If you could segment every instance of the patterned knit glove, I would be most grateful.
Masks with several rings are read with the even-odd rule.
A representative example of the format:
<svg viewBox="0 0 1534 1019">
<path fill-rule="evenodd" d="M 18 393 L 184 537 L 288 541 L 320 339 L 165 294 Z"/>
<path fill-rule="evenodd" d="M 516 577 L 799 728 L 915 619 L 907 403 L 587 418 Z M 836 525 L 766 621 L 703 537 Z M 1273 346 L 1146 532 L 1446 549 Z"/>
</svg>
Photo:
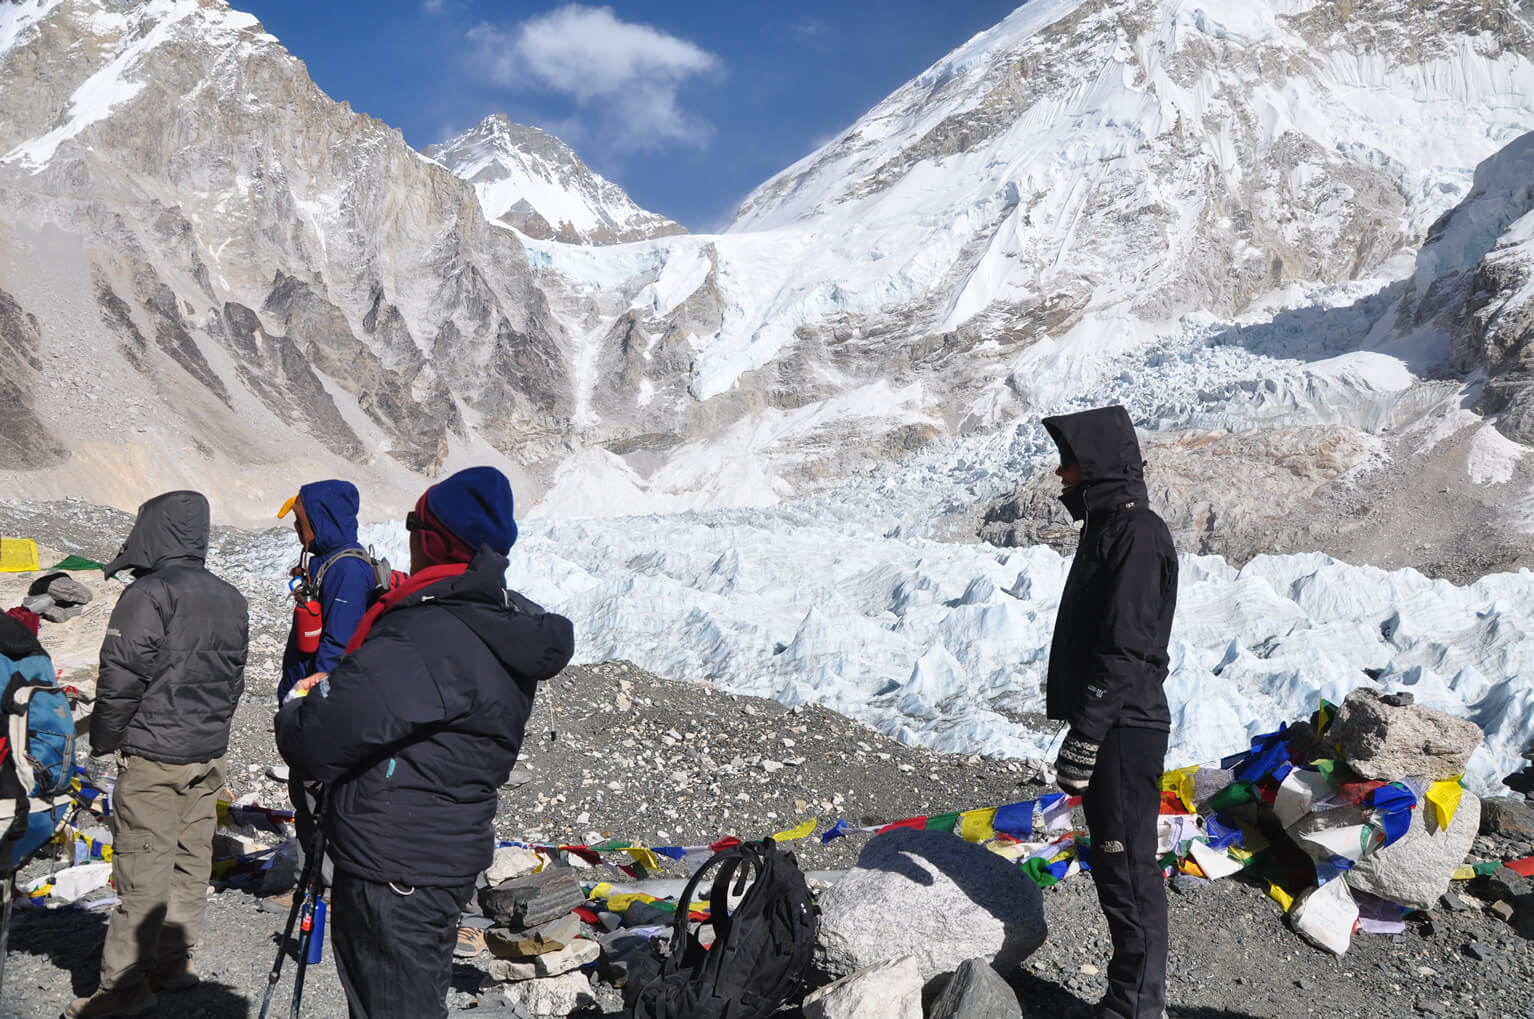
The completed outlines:
<svg viewBox="0 0 1534 1019">
<path fill-rule="evenodd" d="M 1063 791 L 1071 795 L 1081 795 L 1087 790 L 1095 765 L 1100 744 L 1085 737 L 1072 728 L 1068 733 L 1056 759 L 1057 781 Z"/>
<path fill-rule="evenodd" d="M 115 754 L 108 753 L 89 757 L 83 767 L 86 782 L 98 790 L 106 790 L 108 781 L 115 774 Z"/>
</svg>

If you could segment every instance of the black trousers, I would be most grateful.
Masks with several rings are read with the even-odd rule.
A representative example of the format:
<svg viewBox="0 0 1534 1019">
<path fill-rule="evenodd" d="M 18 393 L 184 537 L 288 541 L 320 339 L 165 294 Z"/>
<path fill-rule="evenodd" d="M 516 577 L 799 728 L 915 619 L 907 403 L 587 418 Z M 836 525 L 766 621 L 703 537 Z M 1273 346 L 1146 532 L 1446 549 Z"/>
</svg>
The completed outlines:
<svg viewBox="0 0 1534 1019">
<path fill-rule="evenodd" d="M 1168 936 L 1168 917 L 1164 876 L 1157 860 L 1157 820 L 1168 733 L 1152 729 L 1114 727 L 1101 745 L 1083 805 L 1091 840 L 1092 875 L 1111 936 L 1113 954 L 1108 967 L 1108 988 L 1100 1014 L 1118 1019 L 1160 1019 L 1164 1007 Z"/>
<path fill-rule="evenodd" d="M 351 1019 L 427 1019 L 447 1016 L 445 1001 L 450 985 L 453 952 L 461 911 L 475 888 L 473 883 L 451 888 L 382 883 L 366 880 L 337 869 L 330 910 L 331 939 L 339 977 L 347 998 Z"/>
</svg>

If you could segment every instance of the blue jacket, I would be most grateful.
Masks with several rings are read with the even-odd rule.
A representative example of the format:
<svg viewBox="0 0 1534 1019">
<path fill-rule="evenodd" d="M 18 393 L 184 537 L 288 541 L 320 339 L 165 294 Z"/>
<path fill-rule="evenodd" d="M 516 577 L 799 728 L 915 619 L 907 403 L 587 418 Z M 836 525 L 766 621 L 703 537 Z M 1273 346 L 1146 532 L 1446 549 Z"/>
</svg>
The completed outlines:
<svg viewBox="0 0 1534 1019">
<path fill-rule="evenodd" d="M 323 628 L 319 647 L 313 655 L 305 655 L 298 649 L 296 628 L 290 628 L 278 688 L 279 700 L 298 681 L 313 673 L 330 671 L 341 660 L 345 648 L 365 612 L 375 585 L 375 573 L 365 560 L 348 555 L 340 559 L 325 573 L 323 586 L 318 593 Z M 318 575 L 323 565 L 345 549 L 363 549 L 357 538 L 358 491 L 352 483 L 343 481 L 322 481 L 301 486 L 299 495 L 315 535 L 309 547 L 308 573 L 311 579 Z"/>
<path fill-rule="evenodd" d="M 376 619 L 363 644 L 305 697 L 283 705 L 276 719 L 278 750 L 294 769 L 329 784 L 331 800 L 326 823 L 330 852 L 337 868 L 367 880 L 429 886 L 457 886 L 471 883 L 492 861 L 498 792 L 517 760 L 537 683 L 561 672 L 574 651 L 572 624 L 503 587 L 507 560 L 483 545 L 466 572 L 410 593 Z"/>
</svg>

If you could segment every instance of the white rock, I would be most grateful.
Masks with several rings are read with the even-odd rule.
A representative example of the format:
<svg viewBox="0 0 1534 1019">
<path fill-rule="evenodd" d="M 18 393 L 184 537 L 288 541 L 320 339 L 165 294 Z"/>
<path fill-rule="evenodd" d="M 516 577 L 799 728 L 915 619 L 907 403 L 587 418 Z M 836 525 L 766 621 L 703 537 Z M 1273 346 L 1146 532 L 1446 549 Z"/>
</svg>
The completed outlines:
<svg viewBox="0 0 1534 1019">
<path fill-rule="evenodd" d="M 534 851 L 518 846 L 496 848 L 492 862 L 486 872 L 490 885 L 494 886 L 504 881 L 536 872 L 541 863 L 541 859 Z"/>
<path fill-rule="evenodd" d="M 567 1016 L 582 1007 L 597 1002 L 587 978 L 579 972 L 570 972 L 559 976 L 527 980 L 510 985 L 505 992 L 506 999 L 513 1010 L 522 1015 L 542 1017 Z"/>
<path fill-rule="evenodd" d="M 1407 833 L 1396 842 L 1367 856 L 1347 873 L 1347 882 L 1353 889 L 1367 892 L 1389 901 L 1420 909 L 1431 908 L 1448 888 L 1455 868 L 1463 862 L 1479 830 L 1480 802 L 1478 797 L 1466 790 L 1447 829 L 1429 833 L 1425 826 L 1427 810 L 1422 807 L 1412 811 L 1411 825 Z"/>
<path fill-rule="evenodd" d="M 1008 972 L 1042 944 L 1048 933 L 1039 889 L 1016 865 L 985 849 L 947 833 L 897 829 L 871 839 L 855 866 L 820 897 L 822 914 L 815 954 L 816 969 L 834 979 L 908 955 L 916 958 L 923 983 L 940 974 L 952 972 L 967 959 L 982 958 Z"/>
<path fill-rule="evenodd" d="M 597 942 L 585 939 L 577 939 L 558 951 L 535 956 L 527 960 L 494 959 L 489 963 L 488 970 L 492 978 L 498 981 L 526 981 L 557 976 L 568 973 L 596 960 L 602 952 Z"/>
<path fill-rule="evenodd" d="M 922 1019 L 922 978 L 917 960 L 908 955 L 849 975 L 815 991 L 805 998 L 803 1008 L 805 1019 L 862 1019 L 874 1017 L 881 1019 Z"/>
</svg>

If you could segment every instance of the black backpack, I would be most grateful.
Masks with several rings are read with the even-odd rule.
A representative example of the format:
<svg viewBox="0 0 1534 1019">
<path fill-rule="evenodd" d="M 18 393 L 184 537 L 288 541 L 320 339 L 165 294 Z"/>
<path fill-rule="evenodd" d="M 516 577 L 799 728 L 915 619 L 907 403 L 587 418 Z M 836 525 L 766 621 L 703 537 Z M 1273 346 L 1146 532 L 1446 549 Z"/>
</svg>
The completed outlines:
<svg viewBox="0 0 1534 1019">
<path fill-rule="evenodd" d="M 818 911 L 792 853 L 778 851 L 770 837 L 759 843 L 744 843 L 716 853 L 693 875 L 678 902 L 671 951 L 656 974 L 631 980 L 624 987 L 626 1008 L 633 1019 L 764 1019 L 801 990 L 808 971 L 818 926 Z M 690 933 L 688 917 L 695 892 L 708 874 L 714 874 L 708 898 L 714 941 L 706 950 L 696 933 Z M 729 909 L 732 895 L 740 900 Z"/>
</svg>

